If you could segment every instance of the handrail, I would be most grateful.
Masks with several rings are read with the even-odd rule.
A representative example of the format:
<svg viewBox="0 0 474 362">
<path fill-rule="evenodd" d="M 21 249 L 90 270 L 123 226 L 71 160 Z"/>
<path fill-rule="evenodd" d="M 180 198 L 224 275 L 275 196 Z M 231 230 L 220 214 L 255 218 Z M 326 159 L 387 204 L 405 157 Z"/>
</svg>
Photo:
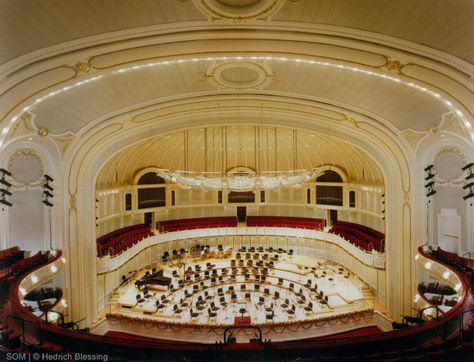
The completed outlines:
<svg viewBox="0 0 474 362">
<path fill-rule="evenodd" d="M 456 321 L 456 331 L 462 324 L 462 320 L 465 313 L 460 309 L 465 304 L 469 288 L 462 274 L 450 266 L 445 266 L 459 276 L 463 284 L 463 295 L 452 309 L 438 320 L 427 321 L 423 325 L 402 330 L 378 333 L 365 336 L 318 340 L 318 339 L 281 342 L 273 342 L 271 346 L 277 349 L 283 348 L 288 349 L 300 348 L 311 349 L 323 346 L 329 346 L 351 345 L 357 343 L 361 344 L 388 343 L 392 345 L 394 341 L 402 342 L 408 345 L 416 344 L 439 335 L 444 331 L 443 338 L 447 337 L 452 331 L 453 326 L 449 327 L 448 322 Z M 61 256 L 60 252 L 55 258 L 40 266 L 24 273 L 17 279 L 11 291 L 13 309 L 19 316 L 20 321 L 28 323 L 37 324 L 46 338 L 55 336 L 61 338 L 61 342 L 68 342 L 71 347 L 79 343 L 95 343 L 96 347 L 100 345 L 121 346 L 120 348 L 145 348 L 167 350 L 175 348 L 184 351 L 204 351 L 209 345 L 197 343 L 185 343 L 162 341 L 153 342 L 146 338 L 131 340 L 126 338 L 96 335 L 80 331 L 66 330 L 46 322 L 31 314 L 19 301 L 18 288 L 20 282 L 36 269 L 46 266 Z M 429 255 L 425 255 L 423 251 L 419 249 L 420 253 L 438 263 L 443 264 Z M 249 347 L 252 349 L 263 348 L 262 346 L 257 345 Z M 231 326 L 229 330 L 235 327 L 249 327 L 247 326 Z M 82 348 L 87 345 L 81 344 Z"/>
<path fill-rule="evenodd" d="M 254 329 L 258 331 L 258 342 L 259 344 L 263 343 L 262 335 L 263 336 L 261 329 L 259 327 L 250 325 L 241 325 L 243 326 L 233 325 L 235 326 L 230 326 L 224 329 L 224 344 L 226 344 L 231 343 L 230 339 L 233 335 L 233 333 L 227 337 L 227 332 L 232 330 L 239 329 Z"/>
<path fill-rule="evenodd" d="M 274 227 L 220 227 L 216 228 L 199 229 L 161 233 L 155 235 L 144 239 L 119 254 L 112 256 L 108 255 L 97 259 L 97 270 L 102 274 L 116 269 L 143 251 L 150 247 L 178 240 L 185 240 L 198 238 L 215 237 L 225 237 L 250 235 L 255 236 L 280 236 L 302 238 L 313 239 L 325 242 L 339 247 L 365 265 L 380 269 L 385 268 L 385 258 L 383 254 L 376 254 L 364 250 L 349 242 L 345 239 L 338 235 L 318 230 L 296 228 Z"/>
</svg>

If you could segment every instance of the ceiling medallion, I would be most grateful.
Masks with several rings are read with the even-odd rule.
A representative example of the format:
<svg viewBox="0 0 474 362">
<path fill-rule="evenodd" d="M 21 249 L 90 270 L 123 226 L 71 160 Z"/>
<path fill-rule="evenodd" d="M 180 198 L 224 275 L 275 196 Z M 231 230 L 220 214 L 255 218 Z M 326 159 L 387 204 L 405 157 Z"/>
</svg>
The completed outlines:
<svg viewBox="0 0 474 362">
<path fill-rule="evenodd" d="M 285 1 L 286 0 L 193 0 L 194 5 L 207 16 L 209 21 L 217 21 L 237 23 L 254 22 L 268 22 L 275 13 L 281 8 Z"/>
<path fill-rule="evenodd" d="M 206 73 L 206 78 L 209 82 L 211 84 L 218 89 L 251 90 L 251 89 L 260 90 L 269 85 L 273 78 L 273 72 L 265 63 L 246 61 L 237 61 L 233 60 L 231 61 L 216 62 L 210 67 Z"/>
</svg>

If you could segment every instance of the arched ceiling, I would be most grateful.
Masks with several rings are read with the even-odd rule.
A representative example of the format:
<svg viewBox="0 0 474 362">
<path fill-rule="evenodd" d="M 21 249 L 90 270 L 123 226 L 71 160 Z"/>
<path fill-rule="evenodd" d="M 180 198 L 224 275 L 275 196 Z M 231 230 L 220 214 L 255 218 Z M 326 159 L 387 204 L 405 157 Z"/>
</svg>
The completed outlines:
<svg viewBox="0 0 474 362">
<path fill-rule="evenodd" d="M 0 57 L 0 64 L 34 51 L 72 41 L 108 33 L 118 32 L 114 35 L 110 34 L 109 39 L 120 36 L 121 31 L 133 29 L 137 35 L 147 35 L 150 31 L 158 29 L 183 29 L 207 25 L 206 17 L 195 4 L 202 0 L 117 0 L 113 2 L 96 0 L 44 0 L 40 1 L 22 0 L 4 0 L 1 2 L 0 21 L 1 26 L 0 39 L 3 48 Z M 357 31 L 366 32 L 365 37 L 375 39 L 379 34 L 422 45 L 445 52 L 472 64 L 474 60 L 474 29 L 471 25 L 474 18 L 474 3 L 470 0 L 360 0 L 356 1 L 338 0 L 286 0 L 272 17 L 272 24 L 276 27 L 291 26 L 302 30 L 315 29 L 326 32 L 332 31 L 345 36 L 354 36 Z M 246 0 L 230 1 L 211 0 L 220 5 L 226 3 L 235 7 L 247 4 Z M 249 24 L 236 22 L 235 26 L 245 26 Z"/>
<path fill-rule="evenodd" d="M 155 167 L 173 170 L 182 170 L 198 172 L 219 172 L 241 166 L 248 167 L 257 171 L 283 171 L 295 169 L 310 169 L 326 165 L 336 166 L 346 172 L 349 180 L 353 182 L 360 182 L 383 185 L 383 177 L 379 168 L 367 153 L 348 143 L 319 133 L 287 128 L 252 125 L 227 125 L 222 126 L 191 129 L 151 138 L 125 148 L 112 157 L 101 170 L 97 180 L 98 187 L 132 183 L 133 177 L 137 171 L 147 167 Z"/>
<path fill-rule="evenodd" d="M 470 77 L 474 55 L 474 32 L 471 26 L 474 7 L 472 1 L 424 0 L 363 0 L 357 1 L 331 0 L 117 0 L 112 3 L 98 0 L 53 0 L 37 1 L 3 1 L 0 20 L 5 31 L 1 32 L 0 74 L 7 74 L 0 86 L 0 147 L 7 145 L 23 121 L 32 118 L 31 124 L 24 124 L 26 132 L 49 136 L 63 153 L 71 141 L 79 144 L 90 130 L 114 121 L 136 125 L 134 118 L 146 112 L 162 112 L 146 121 L 150 127 L 161 122 L 179 123 L 174 129 L 195 128 L 185 106 L 201 100 L 213 103 L 213 109 L 206 110 L 215 118 L 206 125 L 219 124 L 218 114 L 221 103 L 230 99 L 238 110 L 243 97 L 252 96 L 253 104 L 247 107 L 243 119 L 239 113 L 223 118 L 221 124 L 250 123 L 264 116 L 266 123 L 291 128 L 291 113 L 279 116 L 262 105 L 269 102 L 295 103 L 295 112 L 306 112 L 305 107 L 336 111 L 346 120 L 363 119 L 405 145 L 404 132 L 418 139 L 442 124 L 449 112 L 471 133 L 472 128 L 466 116 L 472 116 L 474 107 Z M 326 158 L 302 154 L 301 162 L 307 167 L 323 164 L 338 164 L 347 169 L 354 181 L 366 177 L 376 183 L 382 180 L 379 170 L 361 175 L 364 156 L 352 146 L 330 136 L 326 143 L 321 132 L 317 145 L 334 145 Z M 131 171 L 124 171 L 118 180 L 105 171 L 103 182 L 127 182 Z M 170 168 L 180 168 L 179 151 L 166 160 Z M 310 128 L 316 131 L 322 122 L 316 116 Z M 173 107 L 173 115 L 167 118 L 166 107 Z M 339 158 L 340 148 L 351 150 Z M 155 163 L 142 157 L 139 164 Z M 278 167 L 286 167 L 287 161 L 282 158 Z M 138 145 L 131 152 L 142 152 Z M 158 133 L 148 135 L 153 138 L 162 136 Z M 152 147 L 153 140 L 143 144 Z M 174 105 L 183 104 L 183 111 Z M 325 125 L 333 121 L 329 116 Z"/>
<path fill-rule="evenodd" d="M 152 67 L 146 67 L 121 73 L 109 73 L 99 80 L 85 84 L 54 96 L 35 107 L 31 112 L 36 115 L 35 122 L 38 128 L 47 128 L 51 133 L 60 134 L 68 131 L 77 132 L 88 123 L 116 111 L 137 105 L 151 104 L 176 99 L 194 98 L 198 96 L 228 93 L 237 94 L 243 92 L 257 93 L 263 95 L 278 95 L 310 100 L 339 106 L 368 114 L 388 121 L 401 131 L 410 128 L 422 131 L 439 123 L 443 114 L 450 111 L 440 100 L 411 88 L 389 80 L 334 67 L 299 62 L 270 60 L 250 62 L 256 66 L 265 66 L 269 78 L 267 84 L 260 89 L 256 88 L 242 89 L 238 88 L 249 82 L 249 72 L 243 71 L 239 64 L 250 64 L 246 61 L 234 61 L 231 67 L 221 73 L 221 77 L 230 80 L 230 88 L 218 89 L 207 75 L 217 62 L 203 58 L 199 61 Z"/>
</svg>

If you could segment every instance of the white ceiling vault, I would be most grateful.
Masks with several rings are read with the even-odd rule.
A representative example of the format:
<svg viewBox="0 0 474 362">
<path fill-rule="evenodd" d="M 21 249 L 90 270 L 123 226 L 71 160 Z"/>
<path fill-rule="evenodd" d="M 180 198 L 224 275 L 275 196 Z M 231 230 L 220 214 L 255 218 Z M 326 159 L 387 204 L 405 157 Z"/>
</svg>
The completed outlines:
<svg viewBox="0 0 474 362">
<path fill-rule="evenodd" d="M 363 75 L 346 69 L 333 68 L 321 65 L 287 61 L 267 60 L 263 62 L 253 61 L 233 61 L 231 66 L 221 73 L 222 77 L 226 76 L 233 81 L 227 81 L 228 88 L 216 89 L 212 76 L 206 77 L 209 69 L 216 66 L 214 61 L 204 58 L 200 61 L 152 67 L 146 67 L 121 73 L 108 74 L 99 80 L 69 90 L 54 96 L 35 107 L 31 112 L 36 115 L 35 122 L 38 128 L 47 128 L 51 133 L 60 134 L 69 131 L 75 133 L 87 124 L 99 118 L 112 113 L 119 108 L 124 109 L 138 105 L 161 103 L 165 101 L 231 92 L 235 94 L 242 91 L 267 95 L 284 95 L 290 97 L 319 101 L 323 103 L 342 105 L 349 109 L 359 110 L 389 121 L 400 130 L 411 128 L 421 131 L 440 123 L 442 114 L 449 112 L 448 108 L 437 99 L 409 87 L 402 86 L 390 80 Z M 264 86 L 244 88 L 245 84 L 253 84 L 251 69 L 243 68 L 241 64 L 264 67 L 273 74 Z"/>
<path fill-rule="evenodd" d="M 203 13 L 195 3 L 207 3 L 229 9 L 232 14 L 232 8 L 245 12 L 245 7 L 258 7 L 258 3 L 268 3 L 268 0 L 207 0 L 117 0 L 113 2 L 97 0 L 44 0 L 40 1 L 20 0 L 2 0 L 0 15 L 0 43 L 3 49 L 0 55 L 0 64 L 31 52 L 71 41 L 99 35 L 133 29 L 137 33 L 145 33 L 153 27 L 167 26 L 176 28 L 207 23 L 208 14 Z M 474 41 L 474 27 L 470 26 L 474 16 L 474 3 L 470 0 L 360 0 L 356 1 L 338 0 L 285 0 L 276 13 L 270 14 L 273 25 L 278 27 L 287 26 L 304 29 L 314 28 L 327 31 L 338 29 L 342 33 L 366 32 L 365 37 L 380 34 L 426 46 L 447 53 L 472 64 L 474 60 L 474 52 L 472 48 Z M 241 22 L 237 22 L 233 25 L 246 26 Z M 216 23 L 221 26 L 229 26 L 226 24 Z"/>
<path fill-rule="evenodd" d="M 369 119 L 373 127 L 383 130 L 401 145 L 417 141 L 440 127 L 448 116 L 459 120 L 461 137 L 474 139 L 471 122 L 474 114 L 473 80 L 474 40 L 474 3 L 469 0 L 354 0 L 114 0 L 41 0 L 0 1 L 0 149 L 26 135 L 34 140 L 41 136 L 55 142 L 63 157 L 70 143 L 79 143 L 91 129 L 98 129 L 118 119 L 128 118 L 129 124 L 136 125 L 133 119 L 155 111 L 158 115 L 148 119 L 149 125 L 175 122 L 174 132 L 150 134 L 148 140 L 130 145 L 125 142 L 101 172 L 99 184 L 128 183 L 135 168 L 153 165 L 173 169 L 184 169 L 179 130 L 188 128 L 197 150 L 188 166 L 197 170 L 217 167 L 216 158 L 199 158 L 200 130 L 208 113 L 210 122 L 203 128 L 214 134 L 219 125 L 252 124 L 264 127 L 277 126 L 281 131 L 278 148 L 289 149 L 288 136 L 295 127 L 290 111 L 281 114 L 264 106 L 270 102 L 293 104 L 295 112 L 311 114 L 305 107 L 338 113 L 342 119 Z M 306 168 L 332 163 L 345 169 L 351 179 L 383 183 L 382 173 L 371 157 L 347 139 L 338 139 L 329 131 L 318 133 L 318 128 L 333 121 L 330 116 L 323 122 L 321 117 L 312 118 L 312 135 L 300 129 L 298 162 Z M 254 165 L 255 153 L 247 143 L 253 127 L 240 125 L 230 143 L 229 156 L 233 166 L 291 169 L 289 152 L 283 152 L 274 166 L 270 160 Z M 199 102 L 214 104 L 204 115 L 196 115 L 196 124 L 189 121 L 191 111 L 184 106 Z M 221 111 L 220 104 L 230 100 L 242 113 Z M 158 151 L 163 144 L 170 149 L 166 152 Z M 250 105 L 243 101 L 247 97 L 253 98 Z"/>
<path fill-rule="evenodd" d="M 121 184 L 131 184 L 136 171 L 148 167 L 155 167 L 173 170 L 216 172 L 224 173 L 233 168 L 243 166 L 262 172 L 269 171 L 281 171 L 301 169 L 310 169 L 324 165 L 332 165 L 344 170 L 350 181 L 383 184 L 383 177 L 379 168 L 367 153 L 348 143 L 319 133 L 286 128 L 257 125 L 227 125 L 215 127 L 196 128 L 150 138 L 122 150 L 109 160 L 99 174 L 97 183 L 99 187 Z"/>
</svg>

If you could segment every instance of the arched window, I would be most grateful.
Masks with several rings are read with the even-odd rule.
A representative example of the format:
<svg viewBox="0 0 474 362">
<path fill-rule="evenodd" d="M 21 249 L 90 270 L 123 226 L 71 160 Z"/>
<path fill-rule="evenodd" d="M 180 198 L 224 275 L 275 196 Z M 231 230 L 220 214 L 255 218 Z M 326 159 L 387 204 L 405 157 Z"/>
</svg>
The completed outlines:
<svg viewBox="0 0 474 362">
<path fill-rule="evenodd" d="M 336 185 L 321 185 L 321 183 L 342 183 L 343 181 L 342 177 L 335 171 L 327 170 L 320 176 L 316 180 L 317 184 L 316 189 L 316 204 L 339 206 L 343 206 L 343 187 Z"/>
<path fill-rule="evenodd" d="M 140 177 L 138 181 L 138 185 L 142 185 L 145 187 L 138 187 L 138 209 L 153 208 L 166 206 L 166 191 L 165 187 L 146 187 L 146 185 L 158 185 L 165 184 L 165 180 L 153 172 L 149 172 Z"/>
<path fill-rule="evenodd" d="M 315 180 L 318 182 L 343 182 L 343 180 L 341 176 L 336 172 L 331 170 L 328 170 L 326 171 Z"/>
<path fill-rule="evenodd" d="M 157 175 L 157 174 L 153 172 L 149 172 L 141 176 L 139 180 L 138 181 L 138 185 L 145 185 L 160 184 L 164 184 L 165 182 L 165 180 L 161 177 Z"/>
</svg>

